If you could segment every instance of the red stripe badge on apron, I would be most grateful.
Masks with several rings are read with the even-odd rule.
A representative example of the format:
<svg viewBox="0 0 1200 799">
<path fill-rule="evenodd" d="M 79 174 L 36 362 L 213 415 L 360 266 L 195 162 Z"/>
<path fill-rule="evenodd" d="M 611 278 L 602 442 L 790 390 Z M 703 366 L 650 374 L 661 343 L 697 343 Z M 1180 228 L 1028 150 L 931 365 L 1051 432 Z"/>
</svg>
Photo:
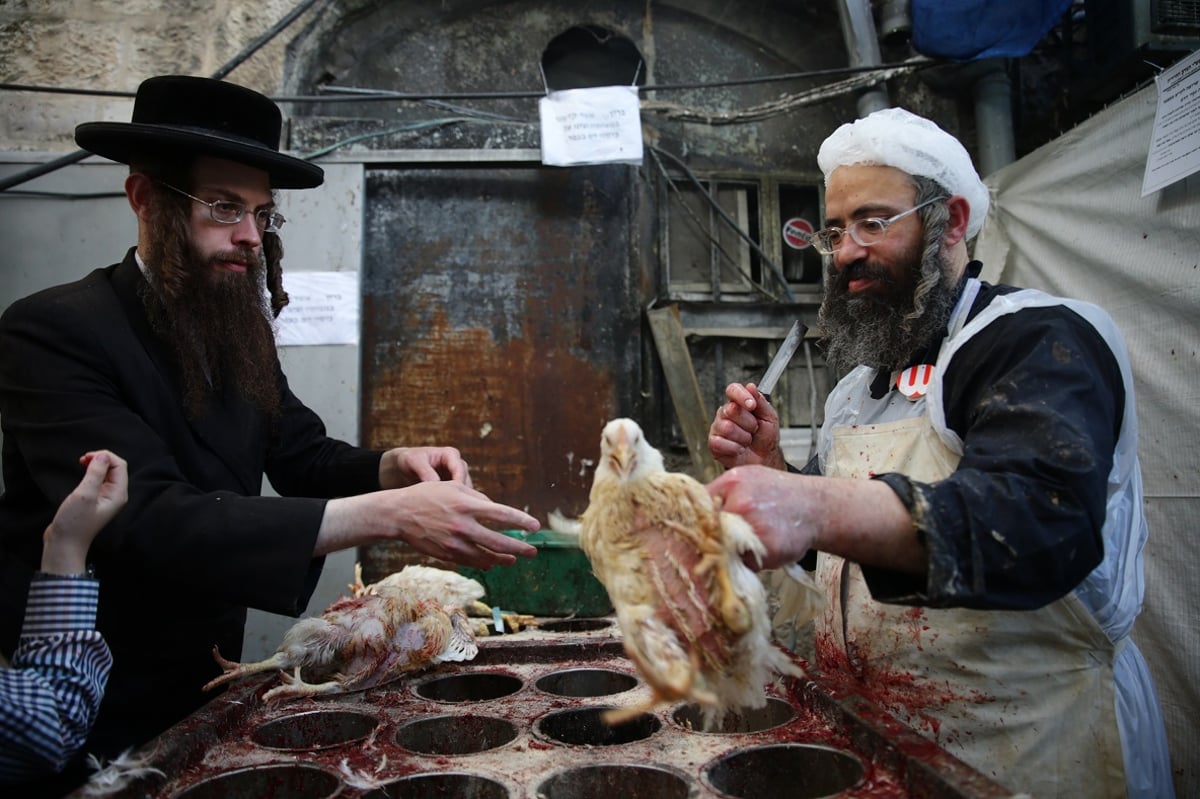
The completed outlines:
<svg viewBox="0 0 1200 799">
<path fill-rule="evenodd" d="M 924 396 L 932 379 L 935 368 L 933 364 L 920 364 L 901 371 L 898 375 L 896 381 L 897 389 L 907 398 L 914 401 Z"/>
</svg>

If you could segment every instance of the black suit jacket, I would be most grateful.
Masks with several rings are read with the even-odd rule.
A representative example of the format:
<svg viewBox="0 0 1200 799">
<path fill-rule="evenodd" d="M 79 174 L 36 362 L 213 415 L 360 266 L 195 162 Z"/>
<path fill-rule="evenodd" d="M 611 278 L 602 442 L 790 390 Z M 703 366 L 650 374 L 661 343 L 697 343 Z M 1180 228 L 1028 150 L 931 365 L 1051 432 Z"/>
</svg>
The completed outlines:
<svg viewBox="0 0 1200 799">
<path fill-rule="evenodd" d="M 326 499 L 378 489 L 379 452 L 360 449 L 327 436 L 321 420 L 292 394 L 280 370 L 282 414 L 274 421 L 229 392 L 201 419 L 186 418 L 176 366 L 148 325 L 139 293 L 148 288 L 131 251 L 122 263 L 93 272 L 78 282 L 51 288 L 14 303 L 0 319 L 0 403 L 5 491 L 0 503 L 0 643 L 10 654 L 18 638 L 29 577 L 40 565 L 41 536 L 57 507 L 83 475 L 77 459 L 86 451 L 107 447 L 129 461 L 129 503 L 92 545 L 90 556 L 101 584 L 98 626 L 114 653 L 114 668 L 88 751 L 112 754 L 161 732 L 210 698 L 199 689 L 219 671 L 210 652 L 215 644 L 229 659 L 239 660 L 247 606 L 294 616 L 304 611 L 323 564 L 312 554 Z M 259 496 L 264 473 L 281 497 Z"/>
</svg>

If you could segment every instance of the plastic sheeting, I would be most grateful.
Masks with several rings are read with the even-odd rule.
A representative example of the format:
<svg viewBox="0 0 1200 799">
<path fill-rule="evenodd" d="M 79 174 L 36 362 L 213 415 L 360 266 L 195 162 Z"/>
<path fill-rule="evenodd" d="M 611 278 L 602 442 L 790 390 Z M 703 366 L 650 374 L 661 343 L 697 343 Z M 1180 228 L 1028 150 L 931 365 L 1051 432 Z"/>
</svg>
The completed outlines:
<svg viewBox="0 0 1200 799">
<path fill-rule="evenodd" d="M 1096 303 L 1110 312 L 1125 336 L 1133 365 L 1140 432 L 1140 446 L 1150 538 L 1145 551 L 1146 591 L 1143 610 L 1133 635 L 1150 665 L 1164 712 L 1178 796 L 1200 796 L 1200 579 L 1200 558 L 1195 541 L 1200 529 L 1200 177 L 1195 174 L 1143 199 L 1140 194 L 1156 106 L 1156 88 L 1150 86 L 1119 102 L 1040 149 L 984 179 L 992 192 L 992 206 L 974 253 L 985 264 L 983 279 L 1035 288 Z"/>
<path fill-rule="evenodd" d="M 1019 57 L 1027 54 L 1059 20 L 1070 5 L 1071 0 L 953 0 L 911 0 L 911 17 L 914 48 L 924 55 L 963 61 L 993 57 Z"/>
</svg>

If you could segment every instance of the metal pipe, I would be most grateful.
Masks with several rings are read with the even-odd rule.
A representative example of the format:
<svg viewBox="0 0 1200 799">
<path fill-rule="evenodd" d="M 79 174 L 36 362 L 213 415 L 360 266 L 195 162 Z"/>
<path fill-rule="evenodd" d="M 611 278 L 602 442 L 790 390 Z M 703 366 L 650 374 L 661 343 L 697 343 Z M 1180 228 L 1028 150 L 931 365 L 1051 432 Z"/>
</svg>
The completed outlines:
<svg viewBox="0 0 1200 799">
<path fill-rule="evenodd" d="M 879 34 L 884 42 L 907 40 L 911 35 L 911 27 L 910 0 L 883 0 L 879 9 Z"/>
<path fill-rule="evenodd" d="M 1003 59 L 989 59 L 979 62 L 980 71 L 973 84 L 979 166 L 981 175 L 986 176 L 1015 160 L 1015 145 L 1012 114 L 1012 91 L 1011 82 Z"/>
<path fill-rule="evenodd" d="M 875 25 L 869 0 L 842 0 L 838 7 L 844 41 L 851 66 L 879 66 L 882 62 Z M 890 107 L 890 102 L 886 86 L 882 83 L 864 93 L 858 98 L 857 109 L 859 116 L 863 117 L 875 111 Z"/>
</svg>

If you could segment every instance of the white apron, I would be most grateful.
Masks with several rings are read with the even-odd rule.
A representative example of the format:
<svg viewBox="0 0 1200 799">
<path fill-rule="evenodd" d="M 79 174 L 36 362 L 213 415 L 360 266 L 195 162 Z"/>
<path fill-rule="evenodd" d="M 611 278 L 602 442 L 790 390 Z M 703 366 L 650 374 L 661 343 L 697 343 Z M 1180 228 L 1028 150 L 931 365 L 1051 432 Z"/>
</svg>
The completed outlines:
<svg viewBox="0 0 1200 799">
<path fill-rule="evenodd" d="M 872 600 L 858 565 L 821 553 L 816 577 L 832 601 L 816 622 L 815 653 L 823 669 L 855 675 L 865 695 L 968 764 L 1011 789 L 1039 797 L 1126 797 L 1126 774 L 1114 698 L 1114 663 L 1129 639 L 1121 635 L 1117 646 L 1077 596 L 1078 591 L 1036 611 L 987 611 L 888 605 Z M 963 318 L 978 290 L 978 282 L 970 281 L 938 360 L 938 379 L 926 399 L 910 401 L 893 391 L 883 401 L 869 398 L 869 369 L 848 375 L 832 393 L 822 436 L 822 469 L 826 475 L 867 479 L 872 473 L 901 472 L 920 482 L 933 482 L 948 476 L 958 464 L 961 442 L 944 425 L 940 396 L 940 374 L 963 341 Z M 973 333 L 1001 313 L 1044 302 L 1032 291 L 1025 300 L 989 314 L 995 301 L 969 327 Z"/>
</svg>

